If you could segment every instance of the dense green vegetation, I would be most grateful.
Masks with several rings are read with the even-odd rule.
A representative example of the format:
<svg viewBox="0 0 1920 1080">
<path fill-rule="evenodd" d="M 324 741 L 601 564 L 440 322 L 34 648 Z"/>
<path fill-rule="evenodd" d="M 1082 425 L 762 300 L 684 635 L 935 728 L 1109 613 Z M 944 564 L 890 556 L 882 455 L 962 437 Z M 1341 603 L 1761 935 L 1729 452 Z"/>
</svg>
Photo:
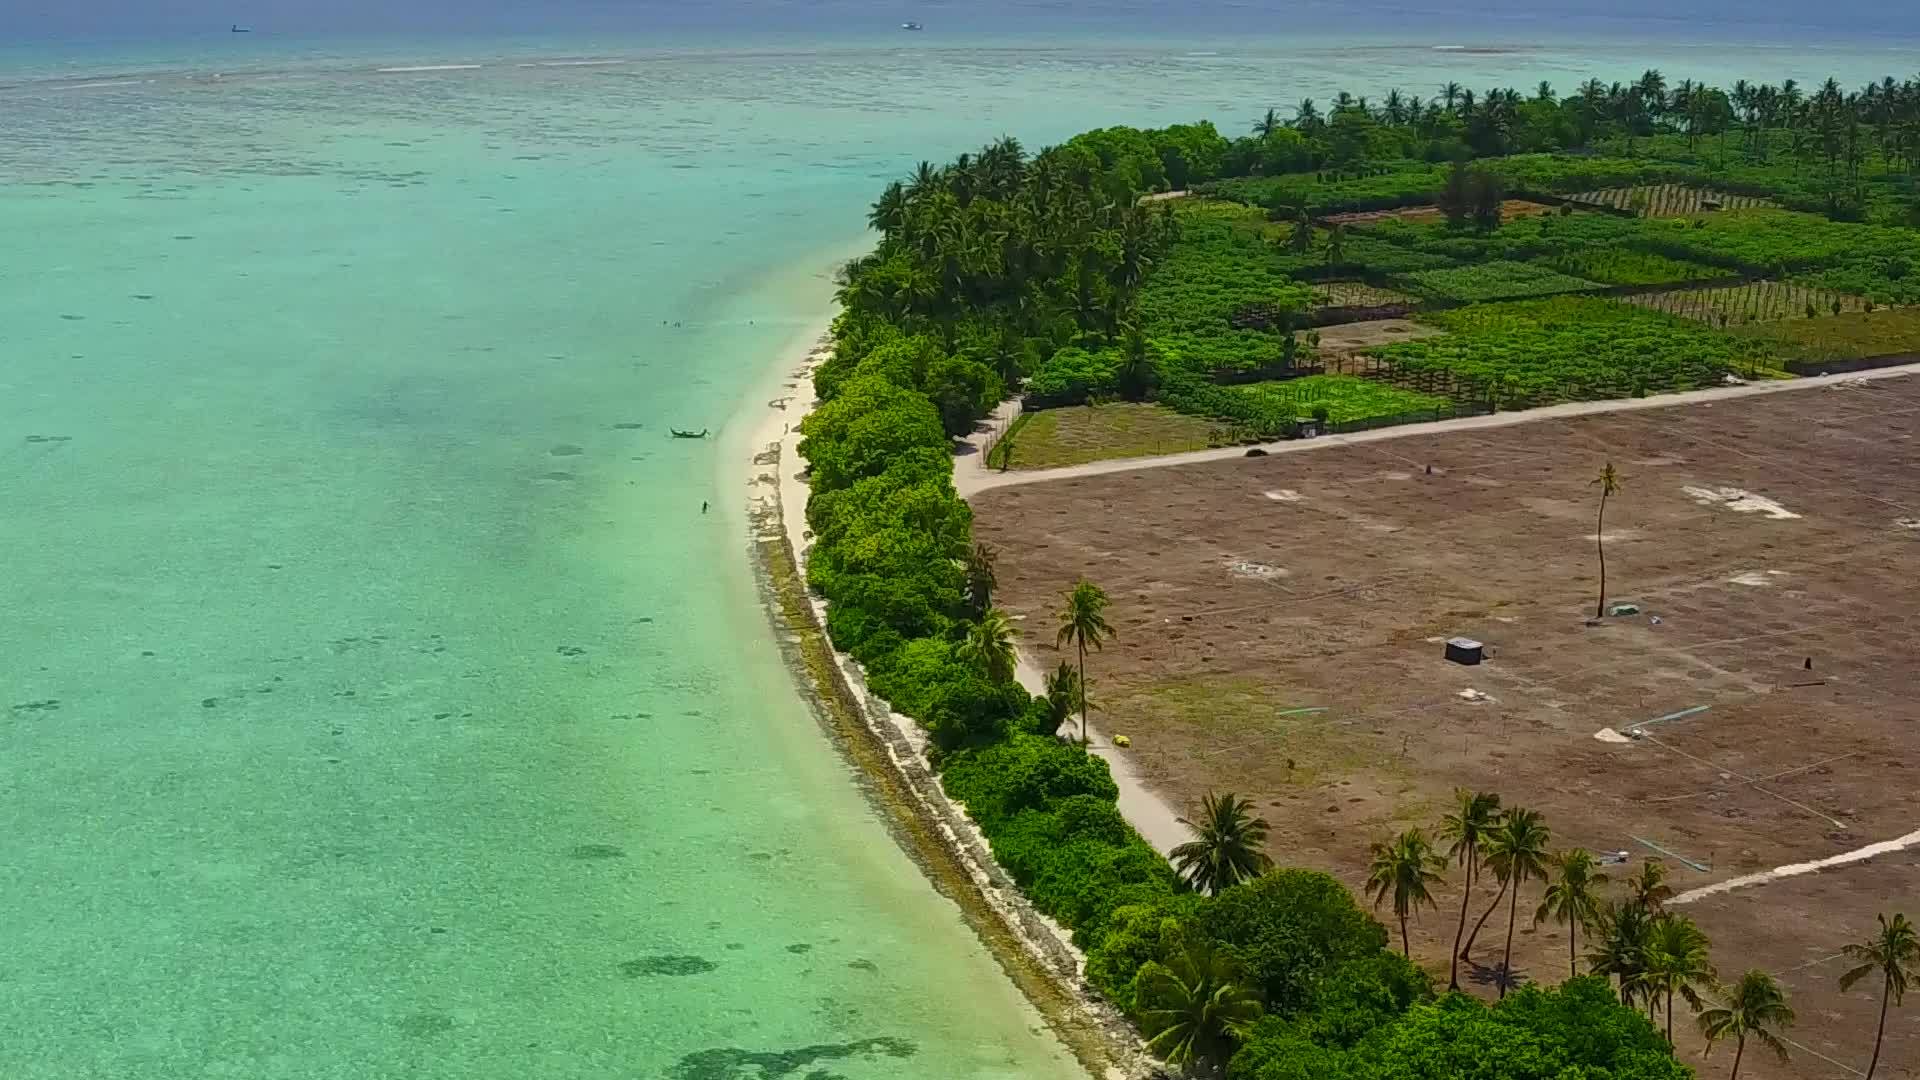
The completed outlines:
<svg viewBox="0 0 1920 1080">
<path fill-rule="evenodd" d="M 1594 288 L 1594 283 L 1555 272 L 1543 267 L 1501 260 L 1496 260 L 1471 266 L 1421 271 L 1403 275 L 1399 280 L 1418 293 L 1430 297 L 1462 301 L 1485 301 L 1585 291 Z"/>
<path fill-rule="evenodd" d="M 1410 370 L 1437 368 L 1476 379 L 1513 404 L 1624 396 L 1708 385 L 1728 371 L 1749 371 L 1767 362 L 1771 352 L 1764 343 L 1715 331 L 1699 323 L 1601 299 L 1564 297 L 1547 300 L 1470 306 L 1431 315 L 1449 334 L 1395 344 L 1379 349 L 1380 356 Z"/>
</svg>

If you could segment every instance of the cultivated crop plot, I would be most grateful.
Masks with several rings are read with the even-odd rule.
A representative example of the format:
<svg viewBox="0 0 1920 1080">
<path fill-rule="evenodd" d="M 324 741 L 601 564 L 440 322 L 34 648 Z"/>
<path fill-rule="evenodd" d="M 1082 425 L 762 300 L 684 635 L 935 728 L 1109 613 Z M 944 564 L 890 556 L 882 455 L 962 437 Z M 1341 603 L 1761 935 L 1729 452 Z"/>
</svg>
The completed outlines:
<svg viewBox="0 0 1920 1080">
<path fill-rule="evenodd" d="M 1442 211 L 1433 206 L 1415 206 L 1398 209 L 1364 212 L 1356 212 L 1328 215 L 1323 220 L 1329 224 L 1364 224 L 1387 220 L 1398 220 L 1410 222 L 1434 222 L 1445 220 Z M 1555 206 L 1526 200 L 1511 199 L 1501 202 L 1501 219 L 1505 221 L 1554 213 Z"/>
<path fill-rule="evenodd" d="M 976 534 L 999 550 L 1001 601 L 1026 620 L 1028 649 L 1047 668 L 1059 593 L 1083 574 L 1110 591 L 1116 638 L 1087 661 L 1102 730 L 1129 735 L 1137 767 L 1183 809 L 1211 790 L 1251 798 L 1274 827 L 1269 850 L 1283 862 L 1330 870 L 1357 887 L 1365 879 L 1368 843 L 1408 826 L 1437 827 L 1456 787 L 1486 790 L 1544 814 L 1555 846 L 1628 853 L 1627 864 L 1605 867 L 1617 883 L 1661 850 L 1683 903 L 1712 938 L 1723 976 L 1756 966 L 1781 974 L 1804 1021 L 1790 1035 L 1816 1053 L 1852 1062 L 1878 1011 L 1872 993 L 1839 994 L 1840 946 L 1871 931 L 1874 913 L 1920 899 L 1920 848 L 1688 900 L 1684 893 L 1903 836 L 1920 826 L 1920 376 L 1683 406 L 1551 420 L 989 490 L 975 499 Z M 1564 927 L 1529 928 L 1538 886 L 1521 895 L 1515 966 L 1544 981 L 1566 976 L 1569 950 Z M 1457 868 L 1419 923 L 1413 947 L 1429 969 L 1446 970 L 1460 899 Z M 1606 510 L 1608 602 L 1638 609 L 1591 624 L 1598 596 L 1593 478 L 1609 460 L 1625 480 Z M 1908 1011 L 1889 1022 L 1887 1060 L 1920 1061 L 1920 1016 Z M 1796 1052 L 1791 1067 L 1749 1053 L 1743 1076 L 1827 1076 L 1816 1056 Z M 1492 979 L 1505 929 L 1503 917 L 1488 923 L 1464 981 Z M 1486 643 L 1489 659 L 1476 667 L 1447 662 L 1443 642 L 1456 636 Z M 1494 895 L 1489 883 L 1474 894 L 1476 919 Z"/>
<path fill-rule="evenodd" d="M 1312 285 L 1312 304 L 1317 307 L 1372 307 L 1415 303 L 1419 298 L 1409 293 L 1375 286 L 1359 281 L 1328 281 Z"/>
<path fill-rule="evenodd" d="M 1738 326 L 1750 323 L 1860 313 L 1868 310 L 1872 302 L 1863 297 L 1787 282 L 1760 281 L 1735 286 L 1682 290 L 1625 297 L 1625 302 L 1719 326 Z"/>
<path fill-rule="evenodd" d="M 1577 203 L 1634 211 L 1644 217 L 1680 217 L 1717 209 L 1731 210 L 1769 208 L 1778 205 L 1766 198 L 1717 192 L 1681 184 L 1664 184 L 1611 188 L 1570 195 L 1569 199 Z"/>
</svg>

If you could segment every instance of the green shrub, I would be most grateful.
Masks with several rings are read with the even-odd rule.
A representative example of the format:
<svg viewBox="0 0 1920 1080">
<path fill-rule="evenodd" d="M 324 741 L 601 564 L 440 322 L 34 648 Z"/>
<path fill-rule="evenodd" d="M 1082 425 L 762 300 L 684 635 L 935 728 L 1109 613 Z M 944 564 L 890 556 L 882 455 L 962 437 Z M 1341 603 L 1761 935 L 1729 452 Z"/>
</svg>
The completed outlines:
<svg viewBox="0 0 1920 1080">
<path fill-rule="evenodd" d="M 1031 376 L 1026 385 L 1026 394 L 1030 403 L 1040 407 L 1083 404 L 1093 397 L 1117 392 L 1121 357 L 1116 349 L 1090 351 L 1076 346 L 1058 350 Z"/>
<path fill-rule="evenodd" d="M 1381 952 L 1388 942 L 1387 930 L 1358 907 L 1352 894 L 1334 878 L 1319 872 L 1283 868 L 1255 880 L 1225 890 L 1198 913 L 1196 930 L 1230 952 L 1262 995 L 1270 1012 L 1289 1014 L 1313 1007 L 1323 980 L 1349 961 L 1365 959 Z"/>
<path fill-rule="evenodd" d="M 1078 746 L 1042 736 L 1015 735 L 1000 744 L 958 754 L 946 764 L 941 778 L 950 796 L 967 804 L 970 814 L 985 825 L 1025 811 L 1045 810 L 1055 802 L 1083 795 L 1096 795 L 1110 802 L 1117 798 L 1117 791 L 1106 763 Z"/>
<path fill-rule="evenodd" d="M 1450 994 L 1432 1003 L 1416 1004 L 1398 1018 L 1381 1025 L 1347 1050 L 1317 1042 L 1297 1025 L 1275 1017 L 1262 1022 L 1230 1064 L 1229 1080 L 1571 1080 L 1691 1080 L 1693 1071 L 1673 1058 L 1660 1035 L 1641 1013 L 1621 1005 L 1602 979 L 1576 978 L 1553 990 L 1527 986 L 1492 1007 L 1461 994 Z"/>
<path fill-rule="evenodd" d="M 1163 962 L 1182 946 L 1185 926 L 1206 901 L 1194 893 L 1174 893 L 1116 908 L 1110 913 L 1102 940 L 1088 952 L 1085 973 L 1086 980 L 1122 1010 L 1131 1011 L 1134 1004 L 1134 981 L 1139 969 L 1149 962 Z"/>
</svg>

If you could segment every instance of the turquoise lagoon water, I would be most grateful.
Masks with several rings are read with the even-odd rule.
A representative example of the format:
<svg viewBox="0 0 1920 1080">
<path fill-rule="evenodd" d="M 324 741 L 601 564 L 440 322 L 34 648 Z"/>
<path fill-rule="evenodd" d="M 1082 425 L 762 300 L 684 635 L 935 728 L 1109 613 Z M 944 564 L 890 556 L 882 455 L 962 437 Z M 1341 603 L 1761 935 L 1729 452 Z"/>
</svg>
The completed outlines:
<svg viewBox="0 0 1920 1080">
<path fill-rule="evenodd" d="M 747 573 L 739 411 L 829 304 L 831 264 L 860 246 L 863 207 L 886 178 L 1008 132 L 1036 145 L 1095 124 L 1215 118 L 1238 127 L 1263 107 L 1336 90 L 1626 77 L 1657 61 L 1675 77 L 1883 75 L 1883 46 L 1729 50 L 1518 46 L 1495 53 L 1436 52 L 1425 42 L 1162 41 L 1142 36 L 1093 49 L 988 42 L 665 50 L 630 40 L 121 45 L 7 50 L 0 66 L 0 739 L 0 1074 L 16 1080 L 143 1078 L 1066 1078 L 1076 1067 L 893 841 L 791 687 Z M 728 428 L 722 443 L 671 440 L 668 426 Z"/>
</svg>

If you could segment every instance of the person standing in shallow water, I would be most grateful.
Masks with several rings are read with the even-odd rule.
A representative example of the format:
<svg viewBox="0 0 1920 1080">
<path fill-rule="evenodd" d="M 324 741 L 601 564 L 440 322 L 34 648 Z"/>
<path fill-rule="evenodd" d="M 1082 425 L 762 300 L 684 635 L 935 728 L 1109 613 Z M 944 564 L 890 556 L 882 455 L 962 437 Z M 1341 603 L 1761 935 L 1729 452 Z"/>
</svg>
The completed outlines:
<svg viewBox="0 0 1920 1080">
<path fill-rule="evenodd" d="M 704 516 L 708 511 L 708 501 L 703 500 L 701 512 Z"/>
</svg>

